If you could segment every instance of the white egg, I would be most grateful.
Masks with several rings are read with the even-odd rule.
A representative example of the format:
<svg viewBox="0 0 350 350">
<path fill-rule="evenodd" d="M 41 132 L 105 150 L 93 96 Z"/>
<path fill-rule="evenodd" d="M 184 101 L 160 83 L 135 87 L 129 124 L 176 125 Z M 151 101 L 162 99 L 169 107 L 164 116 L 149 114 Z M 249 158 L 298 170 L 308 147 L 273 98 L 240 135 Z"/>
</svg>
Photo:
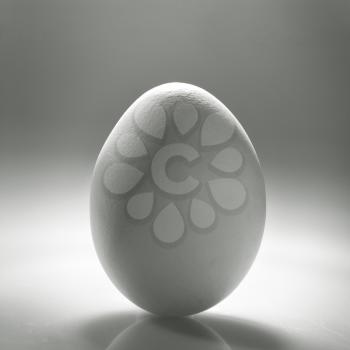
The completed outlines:
<svg viewBox="0 0 350 350">
<path fill-rule="evenodd" d="M 94 242 L 100 260 L 109 277 L 123 294 L 140 307 L 154 313 L 164 315 L 185 315 L 197 313 L 213 306 L 232 292 L 246 274 L 256 255 L 263 235 L 266 205 L 264 180 L 256 153 L 247 135 L 235 117 L 223 104 L 207 91 L 193 85 L 180 83 L 168 83 L 149 90 L 134 102 L 120 119 L 107 139 L 99 155 L 94 172 L 91 193 L 91 223 Z"/>
</svg>

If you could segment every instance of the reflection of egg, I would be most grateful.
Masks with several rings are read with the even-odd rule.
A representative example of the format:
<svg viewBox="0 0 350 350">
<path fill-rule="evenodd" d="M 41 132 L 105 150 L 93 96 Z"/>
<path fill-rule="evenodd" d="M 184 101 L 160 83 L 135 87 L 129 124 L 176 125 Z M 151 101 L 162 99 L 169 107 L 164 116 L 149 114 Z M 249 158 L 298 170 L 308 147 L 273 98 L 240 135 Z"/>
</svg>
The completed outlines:
<svg viewBox="0 0 350 350">
<path fill-rule="evenodd" d="M 224 105 L 208 92 L 192 85 L 179 83 L 169 83 L 151 89 L 134 102 L 123 115 L 109 136 L 98 158 L 94 173 L 91 195 L 91 220 L 93 236 L 97 252 L 104 268 L 115 285 L 134 303 L 145 309 L 158 314 L 183 315 L 197 313 L 214 305 L 230 293 L 238 284 L 244 276 L 255 258 L 262 236 L 265 218 L 265 186 L 259 163 L 251 142 L 238 121 Z"/>
<path fill-rule="evenodd" d="M 137 349 L 154 350 L 158 349 L 177 350 L 227 350 L 231 349 L 220 335 L 210 328 L 192 319 L 186 318 L 177 318 L 151 318 L 143 320 L 132 325 L 118 335 L 109 346 L 106 350 L 132 350 Z"/>
</svg>

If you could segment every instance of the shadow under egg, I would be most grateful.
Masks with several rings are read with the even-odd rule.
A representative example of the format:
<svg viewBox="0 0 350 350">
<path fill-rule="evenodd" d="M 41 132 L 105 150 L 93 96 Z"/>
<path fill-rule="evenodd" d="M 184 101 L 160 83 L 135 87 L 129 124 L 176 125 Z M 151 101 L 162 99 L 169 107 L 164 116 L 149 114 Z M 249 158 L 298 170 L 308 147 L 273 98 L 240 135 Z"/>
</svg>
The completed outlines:
<svg viewBox="0 0 350 350">
<path fill-rule="evenodd" d="M 96 349 L 117 350 L 141 349 L 148 350 L 168 349 L 215 350 L 241 349 L 262 350 L 284 350 L 291 349 L 291 341 L 283 331 L 255 322 L 232 317 L 219 316 L 214 314 L 210 315 L 200 315 L 196 317 L 158 317 L 154 316 L 130 314 L 125 313 L 102 317 L 92 320 L 82 327 L 82 332 L 88 337 L 90 342 L 96 344 Z M 106 343 L 109 338 L 109 344 Z"/>
</svg>

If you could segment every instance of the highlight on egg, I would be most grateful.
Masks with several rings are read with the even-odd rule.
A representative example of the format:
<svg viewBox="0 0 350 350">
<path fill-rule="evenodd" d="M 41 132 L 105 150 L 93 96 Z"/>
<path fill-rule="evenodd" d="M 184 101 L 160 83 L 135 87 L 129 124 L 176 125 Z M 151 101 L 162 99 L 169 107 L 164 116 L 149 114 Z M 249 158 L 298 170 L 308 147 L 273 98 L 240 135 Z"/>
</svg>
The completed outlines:
<svg viewBox="0 0 350 350">
<path fill-rule="evenodd" d="M 254 260 L 262 239 L 266 212 L 265 185 L 260 165 L 254 148 L 243 128 L 233 114 L 221 102 L 208 92 L 193 85 L 181 83 L 167 83 L 149 90 L 136 100 L 121 117 L 107 139 L 96 162 L 91 189 L 90 212 L 93 238 L 98 257 L 111 280 L 124 295 L 141 308 L 160 315 L 189 315 L 208 309 L 223 299 L 234 290 L 246 274 Z"/>
</svg>

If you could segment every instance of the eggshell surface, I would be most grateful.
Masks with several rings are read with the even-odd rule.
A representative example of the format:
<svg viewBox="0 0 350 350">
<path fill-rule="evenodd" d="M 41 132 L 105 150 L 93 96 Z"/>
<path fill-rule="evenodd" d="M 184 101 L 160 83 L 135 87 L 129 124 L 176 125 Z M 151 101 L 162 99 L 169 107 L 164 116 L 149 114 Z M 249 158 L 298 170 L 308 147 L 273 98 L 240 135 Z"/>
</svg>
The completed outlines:
<svg viewBox="0 0 350 350">
<path fill-rule="evenodd" d="M 263 235 L 266 206 L 264 180 L 256 153 L 247 135 L 233 114 L 215 97 L 199 87 L 182 83 L 168 83 L 149 90 L 134 102 L 122 116 L 107 139 L 96 162 L 91 189 L 90 213 L 93 238 L 98 256 L 107 274 L 119 290 L 138 306 L 153 313 L 163 315 L 189 315 L 208 309 L 230 294 L 246 274 L 256 255 Z"/>
</svg>

